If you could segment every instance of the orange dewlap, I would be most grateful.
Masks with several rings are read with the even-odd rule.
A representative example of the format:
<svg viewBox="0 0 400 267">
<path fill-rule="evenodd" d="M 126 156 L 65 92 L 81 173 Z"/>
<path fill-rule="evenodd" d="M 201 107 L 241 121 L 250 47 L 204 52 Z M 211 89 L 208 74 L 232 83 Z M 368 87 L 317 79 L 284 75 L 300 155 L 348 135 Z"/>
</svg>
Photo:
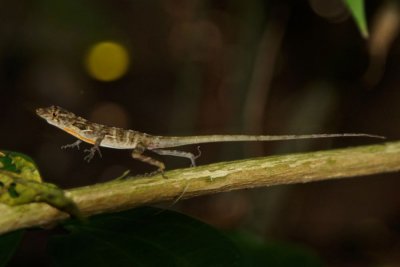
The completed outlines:
<svg viewBox="0 0 400 267">
<path fill-rule="evenodd" d="M 84 137 L 78 133 L 74 131 L 71 129 L 67 128 L 63 128 L 63 130 L 79 139 L 83 141 L 88 143 L 93 144 L 95 143 L 95 140 Z"/>
</svg>

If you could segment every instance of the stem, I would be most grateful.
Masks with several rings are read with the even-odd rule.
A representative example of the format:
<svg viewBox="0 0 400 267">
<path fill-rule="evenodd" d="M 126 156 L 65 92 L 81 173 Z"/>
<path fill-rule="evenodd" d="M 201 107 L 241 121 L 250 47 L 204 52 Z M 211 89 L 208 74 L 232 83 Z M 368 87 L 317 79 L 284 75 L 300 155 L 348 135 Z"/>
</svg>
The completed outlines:
<svg viewBox="0 0 400 267">
<path fill-rule="evenodd" d="M 391 172 L 400 170 L 400 141 L 381 144 L 315 152 L 266 157 L 229 162 L 224 162 L 192 168 L 174 170 L 164 173 L 169 179 L 164 179 L 160 176 L 127 178 L 100 184 L 66 190 L 66 194 L 74 200 L 84 215 L 89 216 L 94 214 L 107 213 L 127 209 L 141 205 L 176 199 L 184 192 L 182 198 L 190 198 L 196 196 L 239 189 L 285 184 L 302 183 Z M 0 204 L 0 234 L 22 228 L 44 226 L 65 219 L 69 216 L 44 203 L 32 203 L 24 205 L 12 207 Z"/>
</svg>

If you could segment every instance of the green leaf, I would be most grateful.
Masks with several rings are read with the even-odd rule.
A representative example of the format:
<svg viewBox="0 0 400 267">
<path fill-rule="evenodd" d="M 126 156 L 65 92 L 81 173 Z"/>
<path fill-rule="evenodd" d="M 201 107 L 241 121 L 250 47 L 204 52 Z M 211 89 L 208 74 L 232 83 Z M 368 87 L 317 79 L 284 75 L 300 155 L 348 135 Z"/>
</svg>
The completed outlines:
<svg viewBox="0 0 400 267">
<path fill-rule="evenodd" d="M 0 151 L 0 170 L 3 170 L 20 174 L 22 178 L 35 181 L 40 182 L 42 181 L 37 167 L 33 160 L 28 156 L 24 154 L 16 152 L 6 151 L 2 150 L 4 151 Z"/>
<path fill-rule="evenodd" d="M 361 34 L 364 38 L 368 38 L 369 34 L 365 15 L 364 0 L 344 0 L 344 1 L 348 7 L 352 16 L 356 23 L 359 29 Z"/>
<path fill-rule="evenodd" d="M 16 231 L 0 236 L 0 267 L 7 266 L 8 261 L 9 261 L 14 253 L 20 242 L 22 238 L 24 231 Z"/>
<path fill-rule="evenodd" d="M 254 236 L 246 233 L 239 232 L 229 233 L 229 235 L 243 254 L 245 262 L 245 266 L 269 266 L 280 267 L 293 266 L 316 267 L 323 266 L 319 258 L 311 251 L 309 249 L 291 244 L 287 244 L 279 242 L 267 242 L 258 239 Z"/>
<path fill-rule="evenodd" d="M 54 236 L 49 243 L 50 254 L 57 266 L 164 266 L 243 266 L 241 254 L 232 241 L 223 234 L 207 225 L 184 215 L 169 211 L 152 208 L 140 208 L 138 209 L 112 214 L 93 217 L 88 224 L 70 224 L 65 227 L 71 231 L 70 235 Z"/>
<path fill-rule="evenodd" d="M 1 203 L 11 206 L 21 205 L 36 202 L 44 202 L 50 205 L 68 213 L 76 217 L 81 218 L 80 212 L 74 202 L 65 195 L 63 190 L 51 183 L 43 183 L 38 168 L 32 159 L 28 156 L 20 153 L 7 151 L 0 151 L 0 203 Z"/>
</svg>

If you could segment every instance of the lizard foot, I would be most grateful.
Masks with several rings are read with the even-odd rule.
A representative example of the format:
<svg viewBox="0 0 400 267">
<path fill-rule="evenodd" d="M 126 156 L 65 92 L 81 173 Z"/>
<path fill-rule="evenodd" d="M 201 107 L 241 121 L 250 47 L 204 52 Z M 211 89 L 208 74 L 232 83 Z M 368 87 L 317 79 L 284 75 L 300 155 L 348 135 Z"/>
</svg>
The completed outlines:
<svg viewBox="0 0 400 267">
<path fill-rule="evenodd" d="M 161 174 L 161 175 L 164 179 L 168 179 L 167 175 L 166 177 L 165 174 L 164 170 L 160 169 L 157 170 L 149 173 L 145 173 L 143 176 L 147 177 L 151 177 L 156 175 Z"/>
<path fill-rule="evenodd" d="M 192 155 L 191 159 L 190 157 L 191 163 L 191 167 L 196 167 L 196 165 L 195 160 L 201 156 L 201 153 L 200 146 L 197 146 L 197 151 L 198 151 L 197 155 Z"/>
<path fill-rule="evenodd" d="M 69 144 L 61 146 L 61 149 L 74 148 L 76 147 L 79 151 L 80 147 L 80 145 L 82 141 L 81 140 L 77 140 L 77 141 L 71 144 Z"/>
<path fill-rule="evenodd" d="M 87 153 L 88 153 L 84 158 L 85 161 L 90 162 L 90 161 L 94 156 L 96 152 L 98 152 L 100 157 L 102 157 L 102 155 L 99 147 L 97 146 L 93 146 L 93 147 L 89 149 L 85 149 L 84 152 Z"/>
</svg>

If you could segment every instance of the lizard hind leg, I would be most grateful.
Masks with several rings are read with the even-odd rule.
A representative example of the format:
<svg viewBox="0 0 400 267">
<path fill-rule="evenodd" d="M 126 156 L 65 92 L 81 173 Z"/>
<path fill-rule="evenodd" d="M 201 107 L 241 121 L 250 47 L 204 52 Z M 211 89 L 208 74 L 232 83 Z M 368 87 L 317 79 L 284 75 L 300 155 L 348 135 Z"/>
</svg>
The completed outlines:
<svg viewBox="0 0 400 267">
<path fill-rule="evenodd" d="M 156 160 L 148 156 L 143 155 L 144 149 L 141 149 L 137 148 L 133 150 L 131 155 L 133 158 L 141 161 L 147 163 L 156 167 L 158 167 L 157 173 L 160 172 L 164 178 L 166 178 L 164 175 L 165 166 L 163 162 Z"/>
<path fill-rule="evenodd" d="M 199 151 L 198 155 L 194 155 L 193 153 L 182 151 L 174 150 L 156 149 L 150 150 L 160 155 L 165 155 L 181 157 L 188 158 L 191 162 L 191 166 L 194 167 L 196 166 L 195 160 L 201 155 L 200 150 L 198 146 L 198 151 Z"/>
</svg>

